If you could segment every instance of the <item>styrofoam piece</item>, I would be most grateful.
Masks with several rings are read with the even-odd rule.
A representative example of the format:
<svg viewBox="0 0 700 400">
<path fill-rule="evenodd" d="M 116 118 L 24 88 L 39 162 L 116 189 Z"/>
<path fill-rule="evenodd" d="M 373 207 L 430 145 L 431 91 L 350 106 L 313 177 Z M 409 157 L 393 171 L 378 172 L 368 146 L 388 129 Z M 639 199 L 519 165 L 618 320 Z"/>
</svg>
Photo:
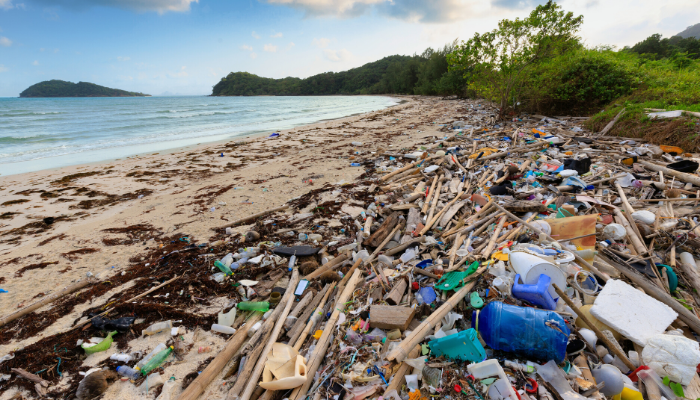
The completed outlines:
<svg viewBox="0 0 700 400">
<path fill-rule="evenodd" d="M 670 324 L 679 316 L 674 310 L 622 281 L 610 279 L 605 285 L 597 297 L 590 311 L 594 317 L 641 346 L 646 346 L 648 340 L 653 336 L 663 333 Z"/>
<path fill-rule="evenodd" d="M 683 111 L 681 110 L 673 110 L 675 111 L 656 112 L 648 113 L 647 116 L 651 119 L 675 118 L 681 117 Z"/>
<path fill-rule="evenodd" d="M 306 370 L 305 359 L 292 347 L 288 345 L 280 343 L 274 343 L 272 347 L 272 352 L 268 355 L 263 372 L 261 387 L 270 390 L 283 390 L 292 389 L 302 385 L 306 380 Z"/>
<path fill-rule="evenodd" d="M 645 210 L 640 210 L 642 211 L 636 211 L 631 214 L 632 218 L 636 221 L 641 222 L 648 225 L 652 225 L 654 223 L 656 216 L 655 214 L 649 211 Z"/>
<path fill-rule="evenodd" d="M 696 373 L 696 367 L 700 362 L 700 346 L 698 342 L 682 336 L 672 335 L 660 334 L 649 338 L 646 345 L 643 350 L 642 357 L 647 365 L 661 376 L 668 376 L 672 381 L 681 383 L 683 385 L 689 385 Z"/>
</svg>

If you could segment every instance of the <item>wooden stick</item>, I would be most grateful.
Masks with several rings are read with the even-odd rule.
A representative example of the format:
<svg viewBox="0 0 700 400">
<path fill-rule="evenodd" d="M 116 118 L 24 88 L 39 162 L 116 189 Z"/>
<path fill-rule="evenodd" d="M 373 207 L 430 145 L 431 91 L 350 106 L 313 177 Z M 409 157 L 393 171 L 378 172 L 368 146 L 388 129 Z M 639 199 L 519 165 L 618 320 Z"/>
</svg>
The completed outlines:
<svg viewBox="0 0 700 400">
<path fill-rule="evenodd" d="M 0 327 L 16 319 L 28 314 L 41 307 L 59 298 L 83 288 L 97 281 L 93 279 L 84 279 L 55 293 L 51 294 L 36 302 L 28 306 L 14 312 L 4 317 L 0 318 Z"/>
<path fill-rule="evenodd" d="M 239 225 L 266 215 L 271 213 L 288 209 L 291 206 L 287 205 L 286 205 L 260 212 L 244 218 L 237 220 L 225 225 L 219 227 L 219 229 L 223 229 L 234 226 Z"/>
<path fill-rule="evenodd" d="M 402 228 L 403 223 L 399 223 L 377 248 L 375 250 L 366 261 L 366 263 L 369 263 L 373 261 L 387 244 L 391 241 L 393 237 L 396 233 L 398 231 Z"/>
<path fill-rule="evenodd" d="M 385 391 L 384 393 L 388 393 L 392 390 L 397 390 L 402 386 L 403 380 L 408 371 L 411 366 L 407 364 L 402 362 Z M 416 345 L 407 356 L 411 359 L 418 357 L 421 351 L 421 345 Z"/>
<path fill-rule="evenodd" d="M 435 157 L 435 156 L 431 157 L 427 157 L 426 159 L 422 160 L 418 160 L 410 164 L 381 177 L 379 180 L 383 182 L 392 177 L 398 174 L 416 166 L 420 163 L 427 161 Z"/>
<path fill-rule="evenodd" d="M 642 241 L 642 240 L 636 233 L 625 216 L 621 212 L 617 207 L 613 211 L 620 220 L 620 222 L 625 228 L 634 248 L 639 255 L 643 255 L 647 253 L 647 250 Z"/>
<path fill-rule="evenodd" d="M 424 204 L 421 210 L 421 213 L 424 214 L 427 212 L 431 200 L 434 195 L 434 190 L 437 183 L 438 178 L 437 174 L 434 178 L 430 188 Z"/>
<path fill-rule="evenodd" d="M 700 177 L 696 175 L 677 171 L 643 160 L 637 161 L 644 166 L 652 170 L 660 172 L 677 178 L 682 181 L 687 183 L 691 183 L 696 186 L 700 186 Z"/>
<path fill-rule="evenodd" d="M 336 301 L 333 313 L 326 323 L 323 333 L 317 343 L 314 352 L 310 358 L 310 360 L 307 364 L 307 381 L 300 387 L 295 389 L 289 397 L 290 400 L 301 400 L 305 398 L 315 375 L 326 355 L 330 342 L 330 337 L 335 330 L 335 326 L 340 314 L 345 308 L 346 303 L 349 299 L 354 291 L 355 287 L 361 278 L 361 271 L 356 270 L 353 274 L 347 285 Z"/>
<path fill-rule="evenodd" d="M 258 385 L 258 380 L 267 360 L 267 357 L 272 348 L 273 344 L 277 341 L 281 329 L 290 310 L 293 305 L 294 291 L 299 281 L 299 271 L 295 267 L 291 277 L 283 299 L 284 301 L 285 307 L 281 314 L 280 314 L 274 327 L 270 338 L 261 354 L 245 389 L 239 400 L 249 400 L 253 392 Z M 277 307 L 280 307 L 283 303 L 281 300 Z"/>
<path fill-rule="evenodd" d="M 388 250 L 384 253 L 385 255 L 390 256 L 398 253 L 406 249 L 407 248 L 417 244 L 423 243 L 425 240 L 425 236 L 420 236 L 418 237 L 413 239 L 405 243 Z"/>
<path fill-rule="evenodd" d="M 315 296 L 309 307 L 296 322 L 292 328 L 286 333 L 289 338 L 289 343 L 295 343 L 298 338 L 301 334 L 309 319 L 313 314 L 321 300 L 328 297 L 328 296 L 332 290 L 332 287 L 335 287 L 335 282 L 332 286 L 328 284 L 325 285 L 323 290 Z"/>
<path fill-rule="evenodd" d="M 373 217 L 372 216 L 368 216 L 365 221 L 363 232 L 363 237 L 367 238 L 368 237 L 370 236 L 371 227 L 373 219 Z"/>
<path fill-rule="evenodd" d="M 625 210 L 625 215 L 633 230 L 637 236 L 640 240 L 642 246 L 645 250 L 643 254 L 649 253 L 647 249 L 642 236 L 632 216 L 632 214 L 635 210 L 629 203 L 625 193 L 619 182 L 620 181 L 615 180 L 614 184 L 618 192 L 618 194 L 622 202 L 623 207 Z"/>
<path fill-rule="evenodd" d="M 432 202 L 429 213 L 427 217 L 426 221 L 430 221 L 433 217 L 434 213 L 436 207 L 439 202 L 439 199 L 441 191 L 443 184 L 442 177 L 439 181 L 435 194 L 435 196 L 433 196 Z"/>
<path fill-rule="evenodd" d="M 335 283 L 333 283 L 326 292 L 319 304 L 316 308 L 304 329 L 301 333 L 299 338 L 297 338 L 293 347 L 298 351 L 302 346 L 307 336 L 314 327 L 322 317 L 323 309 L 328 297 L 332 291 L 335 286 Z M 293 342 L 291 339 L 289 343 Z"/>
<path fill-rule="evenodd" d="M 323 265 L 303 278 L 304 279 L 309 281 L 317 278 L 327 272 L 335 269 L 339 267 L 342 263 L 348 259 L 348 254 L 342 254 L 329 261 L 324 265 Z"/>
<path fill-rule="evenodd" d="M 624 106 L 621 111 L 615 116 L 613 120 L 612 120 L 604 127 L 602 131 L 598 133 L 599 136 L 603 136 L 607 134 L 609 132 L 624 113 L 626 109 Z"/>
<path fill-rule="evenodd" d="M 619 351 L 618 347 L 613 344 L 590 320 L 573 302 L 556 284 L 552 283 L 552 286 L 560 297 L 566 302 L 568 306 L 574 310 L 578 316 L 580 318 L 587 324 L 590 329 L 594 331 L 600 340 L 603 341 L 608 349 L 617 355 L 626 366 L 632 370 L 636 369 L 624 352 Z"/>
<path fill-rule="evenodd" d="M 505 216 L 501 218 L 490 239 L 487 246 L 481 254 L 481 258 L 488 259 L 496 244 L 496 242 L 499 236 L 507 218 Z"/>
<path fill-rule="evenodd" d="M 667 199 L 637 199 L 634 201 L 641 202 L 678 202 L 682 201 L 691 202 L 699 200 L 695 198 L 669 198 Z"/>
<path fill-rule="evenodd" d="M 292 317 L 297 317 L 301 312 L 312 300 L 314 296 L 314 292 L 310 290 L 307 293 L 296 305 L 294 309 L 290 312 L 287 318 Z"/>
<path fill-rule="evenodd" d="M 442 215 L 444 213 L 460 198 L 463 193 L 464 192 L 459 192 L 456 197 L 447 204 L 438 214 L 428 221 L 422 230 L 421 229 L 420 235 L 423 235 L 430 230 L 430 229 L 439 219 Z"/>
<path fill-rule="evenodd" d="M 454 263 L 456 255 L 456 252 L 461 245 L 462 243 L 462 234 L 458 233 L 453 243 L 453 247 L 450 253 L 450 260 L 449 264 L 448 271 L 452 270 Z"/>
<path fill-rule="evenodd" d="M 338 285 L 337 284 L 339 291 L 340 291 L 344 290 L 345 286 L 349 280 L 349 279 L 363 262 L 362 258 L 358 257 L 358 258 L 351 268 L 348 271 Z"/>
<path fill-rule="evenodd" d="M 520 225 L 520 226 L 512 230 L 504 239 L 504 241 L 508 241 L 514 238 L 519 232 L 523 230 L 525 226 L 524 225 Z M 525 221 L 529 223 L 533 221 L 538 215 L 536 213 L 532 215 Z M 573 240 L 584 237 L 595 235 L 595 233 L 587 235 L 586 235 L 579 237 L 567 239 L 568 241 Z"/>
<path fill-rule="evenodd" d="M 390 361 L 395 360 L 400 363 L 407 357 L 411 349 L 423 341 L 425 337 L 442 319 L 446 315 L 469 293 L 476 284 L 476 278 L 480 276 L 487 268 L 483 266 L 467 278 L 474 280 L 463 287 L 453 295 L 426 319 L 390 353 L 385 358 Z"/>
<path fill-rule="evenodd" d="M 204 371 L 198 375 L 192 383 L 179 395 L 178 400 L 195 400 L 204 392 L 207 387 L 216 377 L 235 354 L 243 343 L 248 339 L 247 334 L 250 328 L 261 319 L 263 314 L 260 312 L 253 312 L 251 317 L 236 332 L 229 340 L 224 347 L 210 364 L 206 367 Z"/>
</svg>

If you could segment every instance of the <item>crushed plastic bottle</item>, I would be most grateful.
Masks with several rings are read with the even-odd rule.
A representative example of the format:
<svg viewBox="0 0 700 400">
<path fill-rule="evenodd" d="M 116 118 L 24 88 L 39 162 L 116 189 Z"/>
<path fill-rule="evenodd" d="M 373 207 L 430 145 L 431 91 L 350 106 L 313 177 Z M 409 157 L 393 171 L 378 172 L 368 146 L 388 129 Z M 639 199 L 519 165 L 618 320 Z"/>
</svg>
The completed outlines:
<svg viewBox="0 0 700 400">
<path fill-rule="evenodd" d="M 267 312 L 269 309 L 269 302 L 254 302 L 244 301 L 237 304 L 238 309 L 248 311 L 254 311 Z"/>
<path fill-rule="evenodd" d="M 157 354 L 150 359 L 141 369 L 142 375 L 146 376 L 146 375 L 160 366 L 167 358 L 171 354 L 174 349 L 172 345 Z"/>
</svg>

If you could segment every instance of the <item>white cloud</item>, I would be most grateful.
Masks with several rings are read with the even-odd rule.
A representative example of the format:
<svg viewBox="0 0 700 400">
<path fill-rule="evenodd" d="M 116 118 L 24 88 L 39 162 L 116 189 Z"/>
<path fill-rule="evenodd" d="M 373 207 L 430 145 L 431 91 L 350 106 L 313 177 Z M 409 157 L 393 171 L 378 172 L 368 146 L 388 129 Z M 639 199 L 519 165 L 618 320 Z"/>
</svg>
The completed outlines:
<svg viewBox="0 0 700 400">
<path fill-rule="evenodd" d="M 130 57 L 126 56 L 118 56 L 117 59 L 119 61 L 129 61 L 130 59 Z"/>
<path fill-rule="evenodd" d="M 312 42 L 313 45 L 319 48 L 323 48 L 327 47 L 330 43 L 330 39 L 326 38 L 314 38 Z"/>
<path fill-rule="evenodd" d="M 290 42 L 287 47 L 287 48 L 291 48 L 295 46 L 295 43 L 294 42 Z"/>
<path fill-rule="evenodd" d="M 373 8 L 382 14 L 395 18 L 412 22 L 439 22 L 454 21 L 467 18 L 469 14 L 469 8 L 474 2 L 470 0 L 266 0 L 268 3 L 282 5 L 302 10 L 309 16 L 329 16 L 343 18 L 357 17 L 368 12 Z M 514 2 L 518 3 L 523 0 L 499 0 L 507 3 Z"/>
<path fill-rule="evenodd" d="M 141 12 L 145 12 L 154 11 L 160 14 L 168 12 L 185 12 L 190 11 L 192 3 L 198 3 L 200 0 L 35 0 L 50 6 L 58 6 L 71 9 L 85 9 L 97 6 L 109 7 L 125 9 Z M 0 0 L 1 1 L 11 1 L 9 0 Z"/>
<path fill-rule="evenodd" d="M 13 8 L 12 0 L 0 0 L 0 9 L 4 9 L 7 10 Z"/>
<path fill-rule="evenodd" d="M 283 36 L 284 35 L 280 32 L 277 33 L 270 36 L 272 38 L 282 38 Z"/>
<path fill-rule="evenodd" d="M 2 36 L 0 36 L 0 46 L 7 47 L 11 46 L 13 42 L 9 38 Z"/>
<path fill-rule="evenodd" d="M 36 61 L 33 61 L 32 65 L 36 66 L 40 65 L 38 61 L 39 60 L 34 60 Z"/>
<path fill-rule="evenodd" d="M 329 49 L 324 49 L 323 52 L 325 58 L 330 61 L 335 62 L 347 61 L 352 60 L 353 56 L 347 49 L 342 49 L 338 51 Z"/>
<path fill-rule="evenodd" d="M 6 67 L 2 64 L 0 64 L 0 73 L 5 72 L 9 70 L 10 69 Z"/>
<path fill-rule="evenodd" d="M 249 51 L 253 51 L 253 47 L 251 46 L 246 45 L 242 45 L 241 48 L 243 50 Z"/>
<path fill-rule="evenodd" d="M 256 39 L 260 39 L 262 37 L 254 31 L 252 31 L 251 36 Z"/>
<path fill-rule="evenodd" d="M 40 48 L 39 50 L 40 52 L 44 52 L 45 50 L 45 48 Z"/>
<path fill-rule="evenodd" d="M 188 75 L 187 71 L 186 70 L 187 67 L 186 66 L 182 66 L 180 70 L 177 72 L 173 73 L 171 72 L 167 74 L 172 77 L 177 78 L 187 77 Z"/>
<path fill-rule="evenodd" d="M 255 53 L 250 53 L 250 57 L 251 59 L 255 59 L 257 58 L 257 54 Z"/>
<path fill-rule="evenodd" d="M 263 49 L 264 51 L 269 52 L 276 52 L 277 50 L 277 46 L 270 44 L 266 44 Z"/>
</svg>

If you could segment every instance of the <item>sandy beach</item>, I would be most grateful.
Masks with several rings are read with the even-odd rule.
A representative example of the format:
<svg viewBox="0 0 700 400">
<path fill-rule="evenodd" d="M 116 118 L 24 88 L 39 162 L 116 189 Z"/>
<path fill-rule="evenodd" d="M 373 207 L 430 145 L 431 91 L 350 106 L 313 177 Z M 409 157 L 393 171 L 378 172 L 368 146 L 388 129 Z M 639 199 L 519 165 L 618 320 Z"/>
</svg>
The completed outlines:
<svg viewBox="0 0 700 400">
<path fill-rule="evenodd" d="M 381 148 L 390 153 L 402 154 L 419 149 L 425 138 L 445 135 L 439 131 L 442 124 L 452 122 L 464 106 L 464 102 L 430 97 L 404 97 L 405 102 L 387 109 L 282 131 L 279 137 L 269 139 L 266 135 L 178 150 L 170 153 L 137 156 L 126 159 L 11 176 L 0 176 L 0 287 L 9 293 L 0 294 L 0 307 L 6 315 L 92 274 L 111 285 L 82 303 L 62 306 L 48 305 L 35 312 L 42 320 L 31 320 L 31 326 L 16 321 L 5 326 L 0 333 L 0 357 L 50 336 L 69 330 L 86 310 L 103 306 L 106 300 L 129 289 L 133 283 L 121 272 L 131 265 L 148 262 L 141 255 L 164 245 L 162 238 L 178 235 L 206 244 L 215 228 L 240 218 L 275 207 L 326 184 L 352 183 L 364 172 L 364 168 L 350 166 L 355 157 Z M 225 342 L 221 336 L 201 331 L 190 357 L 167 368 L 166 373 L 180 380 L 208 355 L 197 353 L 196 348 L 204 343 L 216 348 Z M 104 399 L 141 398 L 129 382 L 117 382 L 107 390 Z M 215 316 L 227 303 L 225 293 L 219 293 L 194 313 Z M 132 351 L 154 348 L 160 338 L 144 337 L 128 342 Z M 82 366 L 96 366 L 115 351 L 89 355 Z M 218 398 L 226 393 L 211 385 L 205 398 Z M 15 388 L 0 394 L 0 399 L 12 398 Z M 192 339 L 193 331 L 188 331 L 184 337 Z M 243 233 L 247 227 L 241 226 L 234 229 Z"/>
</svg>

